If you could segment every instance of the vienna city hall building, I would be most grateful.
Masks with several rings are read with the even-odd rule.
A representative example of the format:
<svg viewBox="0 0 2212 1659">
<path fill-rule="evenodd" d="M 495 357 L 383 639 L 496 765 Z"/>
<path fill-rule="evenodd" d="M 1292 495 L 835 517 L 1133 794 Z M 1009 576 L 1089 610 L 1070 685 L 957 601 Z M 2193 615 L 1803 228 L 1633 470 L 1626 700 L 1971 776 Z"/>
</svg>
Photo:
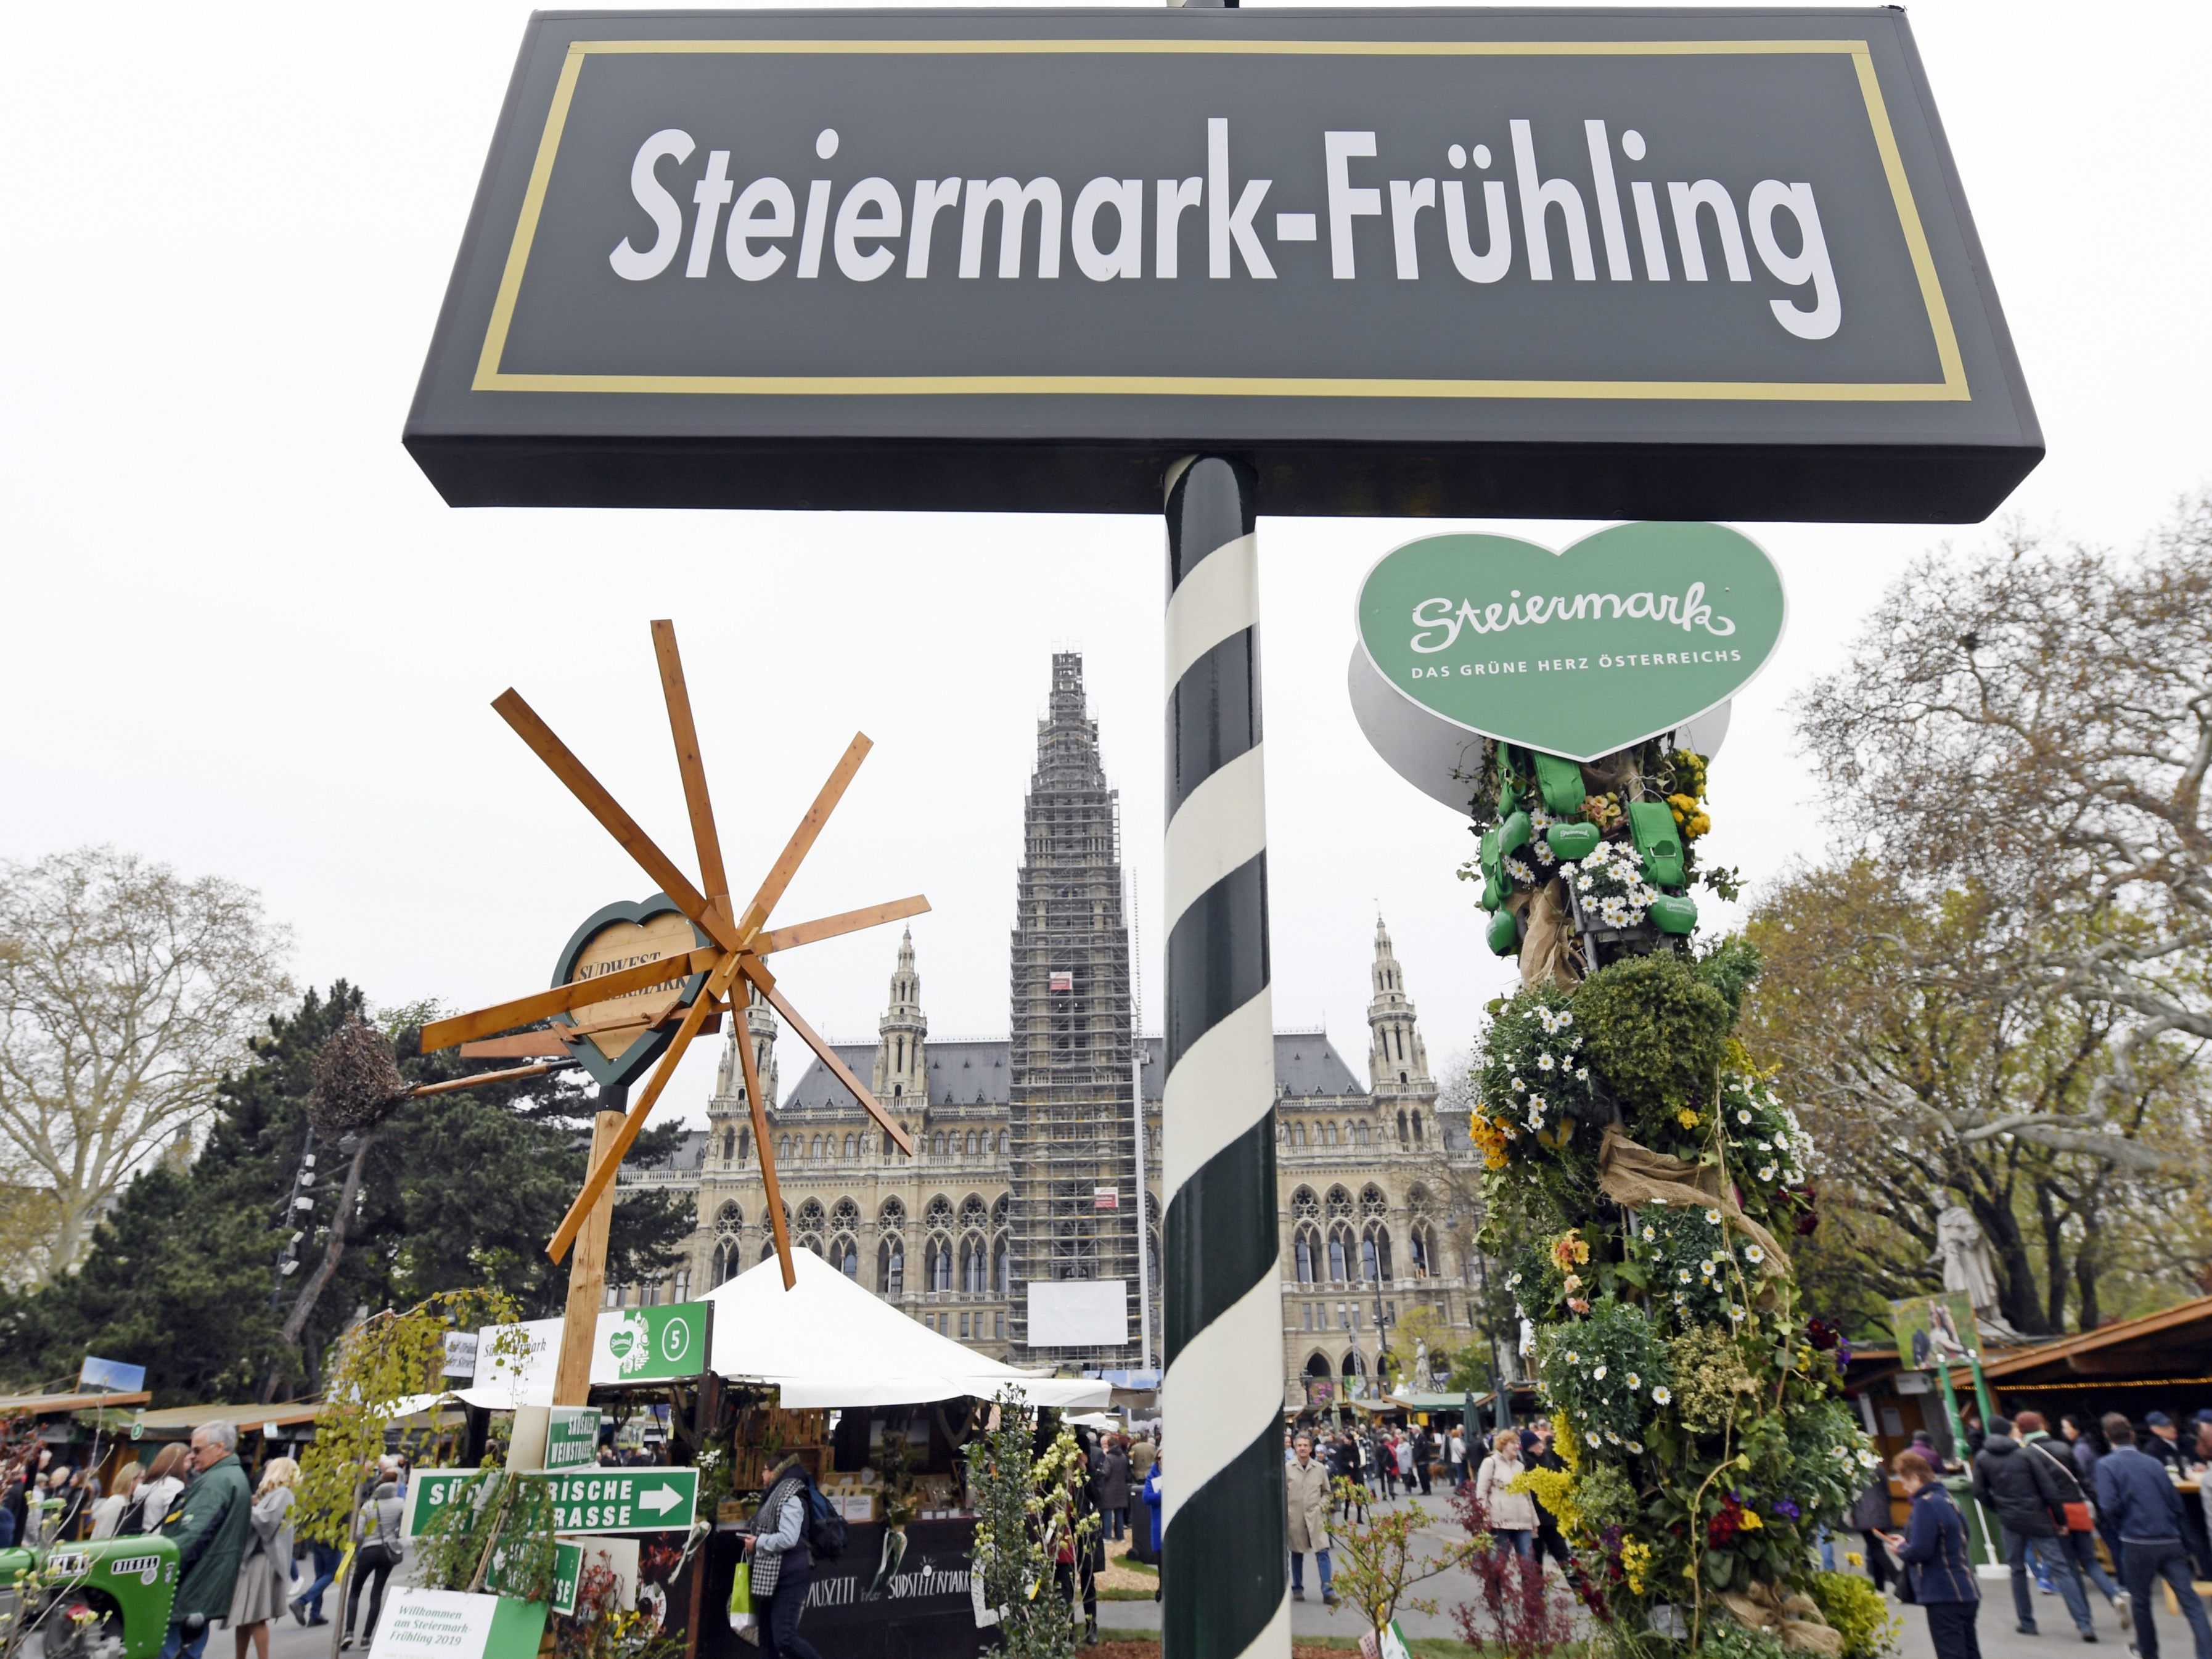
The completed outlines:
<svg viewBox="0 0 2212 1659">
<path fill-rule="evenodd" d="M 753 1043 L 793 1246 L 811 1249 L 934 1330 L 1010 1363 L 1135 1371 L 1142 1366 L 1141 1317 L 1160 1364 L 1160 1039 L 1134 1035 L 1115 792 L 1107 788 L 1083 694 L 1079 655 L 1054 656 L 1053 693 L 1025 809 L 1025 843 L 1011 951 L 1009 1038 L 930 1040 L 912 932 L 901 939 L 875 1042 L 836 1047 L 915 1140 L 916 1157 L 900 1156 L 817 1059 L 780 1101 L 775 1013 L 756 1001 L 741 1031 L 732 1020 L 704 1129 L 690 1132 L 667 1162 L 623 1170 L 624 1188 L 675 1188 L 696 1198 L 697 1227 L 666 1281 L 609 1288 L 610 1304 L 688 1299 L 770 1256 L 774 1249 L 736 1041 Z M 1438 1116 L 1437 1087 L 1389 934 L 1378 919 L 1372 952 L 1367 1077 L 1364 1086 L 1321 1030 L 1280 1030 L 1275 1037 L 1277 1168 L 1286 1402 L 1308 1400 L 1310 1378 L 1360 1389 L 1375 1370 L 1378 1314 L 1389 1333 L 1414 1308 L 1428 1309 L 1455 1346 L 1472 1340 L 1474 1151 L 1464 1131 Z M 1031 1281 L 1073 1279 L 1124 1280 L 1129 1340 L 1081 1350 L 1030 1345 L 1025 1323 Z M 1143 1096 L 1141 1207 L 1134 1090 Z M 1410 1365 L 1412 1344 L 1392 1341 L 1394 1362 Z"/>
</svg>

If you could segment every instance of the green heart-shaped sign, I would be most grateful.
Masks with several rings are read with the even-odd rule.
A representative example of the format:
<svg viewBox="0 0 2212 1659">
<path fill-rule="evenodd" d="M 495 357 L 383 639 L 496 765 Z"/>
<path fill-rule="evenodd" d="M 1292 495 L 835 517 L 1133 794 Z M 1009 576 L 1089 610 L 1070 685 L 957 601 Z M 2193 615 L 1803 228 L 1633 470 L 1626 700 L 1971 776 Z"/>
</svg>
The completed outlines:
<svg viewBox="0 0 2212 1659">
<path fill-rule="evenodd" d="M 1360 642 L 1378 675 L 1407 700 L 1467 731 L 1577 760 L 1591 760 L 1680 726 L 1729 699 L 1763 668 L 1780 639 L 1787 609 L 1778 572 L 1762 550 L 1734 529 L 1705 523 L 1630 523 L 1596 533 L 1558 553 L 1520 539 L 1482 533 L 1426 537 L 1394 550 L 1369 572 L 1357 603 Z"/>
</svg>

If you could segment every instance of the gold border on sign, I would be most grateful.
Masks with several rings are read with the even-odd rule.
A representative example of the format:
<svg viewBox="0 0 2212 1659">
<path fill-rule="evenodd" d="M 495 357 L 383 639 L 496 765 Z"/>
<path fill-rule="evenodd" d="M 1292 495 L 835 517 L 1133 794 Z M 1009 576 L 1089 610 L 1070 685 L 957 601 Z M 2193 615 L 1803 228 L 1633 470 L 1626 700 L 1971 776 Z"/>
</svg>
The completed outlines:
<svg viewBox="0 0 2212 1659">
<path fill-rule="evenodd" d="M 1001 40 L 617 40 L 572 42 L 557 80 L 482 347 L 472 391 L 830 396 L 1034 394 L 1237 397 L 1872 402 L 1972 401 L 1957 338 L 1866 40 L 1373 42 Z M 1877 383 L 1149 375 L 711 375 L 538 374 L 506 371 L 500 365 L 551 174 L 583 64 L 591 55 L 732 54 L 783 55 L 997 55 L 1187 53 L 1260 56 L 1658 56 L 1846 55 L 1852 59 L 1870 126 L 1917 281 L 1943 375 L 1940 381 Z"/>
</svg>

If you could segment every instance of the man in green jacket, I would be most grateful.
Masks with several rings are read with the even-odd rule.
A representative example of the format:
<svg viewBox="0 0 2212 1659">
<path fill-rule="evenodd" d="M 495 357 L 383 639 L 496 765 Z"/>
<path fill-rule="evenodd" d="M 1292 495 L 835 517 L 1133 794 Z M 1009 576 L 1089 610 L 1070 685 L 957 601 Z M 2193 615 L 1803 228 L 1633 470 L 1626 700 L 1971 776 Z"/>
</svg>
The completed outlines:
<svg viewBox="0 0 2212 1659">
<path fill-rule="evenodd" d="M 160 1531 L 179 1546 L 180 1576 L 161 1659 L 201 1659 L 210 1623 L 228 1618 L 252 1516 L 252 1492 L 236 1453 L 237 1429 L 227 1420 L 202 1425 L 191 1437 L 191 1461 L 196 1476 L 173 1503 Z M 193 1613 L 204 1617 L 198 1632 L 186 1640 L 183 1626 Z"/>
</svg>

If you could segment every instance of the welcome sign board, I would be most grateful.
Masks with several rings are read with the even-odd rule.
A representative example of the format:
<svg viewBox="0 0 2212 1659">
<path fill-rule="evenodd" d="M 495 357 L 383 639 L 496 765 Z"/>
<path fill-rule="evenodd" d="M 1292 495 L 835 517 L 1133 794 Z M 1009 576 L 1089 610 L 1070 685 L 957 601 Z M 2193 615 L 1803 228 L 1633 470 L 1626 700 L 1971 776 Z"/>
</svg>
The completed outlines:
<svg viewBox="0 0 2212 1659">
<path fill-rule="evenodd" d="M 452 502 L 1158 511 L 1164 466 L 1200 449 L 1249 455 L 1271 512 L 1957 520 L 1984 517 L 2041 455 L 2041 440 L 1903 16 L 1893 10 L 1695 13 L 1160 10 L 1143 12 L 557 14 L 532 21 L 406 432 L 416 458 Z"/>
</svg>

